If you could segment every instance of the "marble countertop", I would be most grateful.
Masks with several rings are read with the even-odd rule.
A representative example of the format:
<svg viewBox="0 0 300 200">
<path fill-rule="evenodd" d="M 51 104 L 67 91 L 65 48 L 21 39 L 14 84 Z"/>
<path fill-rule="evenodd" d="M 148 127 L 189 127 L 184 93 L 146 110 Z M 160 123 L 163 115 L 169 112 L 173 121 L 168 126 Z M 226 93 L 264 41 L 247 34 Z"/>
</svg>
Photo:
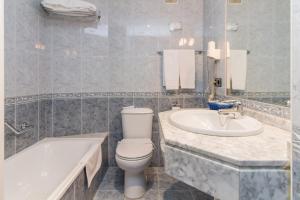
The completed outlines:
<svg viewBox="0 0 300 200">
<path fill-rule="evenodd" d="M 191 133 L 175 127 L 168 122 L 169 115 L 177 111 L 167 111 L 159 113 L 160 124 L 163 137 L 165 144 L 175 146 L 202 155 L 227 162 L 240 167 L 284 167 L 289 165 L 289 161 L 288 144 L 291 140 L 291 136 L 290 132 L 271 126 L 264 124 L 264 132 L 256 136 L 242 137 L 223 137 L 213 136 Z"/>
</svg>

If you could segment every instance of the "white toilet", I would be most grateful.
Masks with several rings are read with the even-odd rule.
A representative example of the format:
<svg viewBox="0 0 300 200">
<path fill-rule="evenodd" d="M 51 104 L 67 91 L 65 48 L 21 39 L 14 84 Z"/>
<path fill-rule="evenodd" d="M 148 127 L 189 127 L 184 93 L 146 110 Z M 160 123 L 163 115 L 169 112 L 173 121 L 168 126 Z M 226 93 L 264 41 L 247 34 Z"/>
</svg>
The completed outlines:
<svg viewBox="0 0 300 200">
<path fill-rule="evenodd" d="M 116 151 L 116 161 L 119 167 L 125 171 L 125 177 L 124 192 L 126 197 L 133 199 L 139 198 L 143 196 L 146 190 L 146 182 L 144 174 L 144 170 L 150 163 L 152 156 L 153 148 L 153 144 L 151 140 L 152 133 L 152 129 L 153 111 L 147 108 L 139 108 L 129 107 L 123 109 L 121 113 L 122 115 L 123 137 L 124 139 L 118 143 Z"/>
</svg>

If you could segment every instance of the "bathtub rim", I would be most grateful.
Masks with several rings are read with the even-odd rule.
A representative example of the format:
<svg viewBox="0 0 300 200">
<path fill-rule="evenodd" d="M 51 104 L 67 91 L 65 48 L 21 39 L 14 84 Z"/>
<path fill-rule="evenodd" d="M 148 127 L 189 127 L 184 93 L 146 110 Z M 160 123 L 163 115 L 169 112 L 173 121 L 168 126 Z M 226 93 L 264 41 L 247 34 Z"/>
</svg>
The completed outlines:
<svg viewBox="0 0 300 200">
<path fill-rule="evenodd" d="M 63 137 L 48 137 L 43 139 L 39 141 L 33 145 L 27 148 L 26 148 L 10 157 L 5 160 L 6 161 L 12 160 L 16 157 L 21 155 L 41 144 L 50 141 L 75 141 L 73 140 L 80 141 L 95 141 L 97 142 L 90 147 L 90 148 L 83 156 L 78 162 L 77 164 L 65 177 L 49 195 L 46 200 L 57 200 L 61 199 L 66 192 L 76 179 L 84 168 L 87 161 L 90 156 L 93 155 L 93 152 L 96 151 L 98 146 L 100 145 L 100 149 L 101 148 L 103 143 L 107 137 L 107 135 L 105 134 L 100 136 L 90 134 L 92 135 L 88 136 L 90 135 L 85 136 L 81 135 L 72 137 L 73 136 Z M 103 153 L 102 148 L 101 151 L 101 160 L 103 157 Z"/>
</svg>

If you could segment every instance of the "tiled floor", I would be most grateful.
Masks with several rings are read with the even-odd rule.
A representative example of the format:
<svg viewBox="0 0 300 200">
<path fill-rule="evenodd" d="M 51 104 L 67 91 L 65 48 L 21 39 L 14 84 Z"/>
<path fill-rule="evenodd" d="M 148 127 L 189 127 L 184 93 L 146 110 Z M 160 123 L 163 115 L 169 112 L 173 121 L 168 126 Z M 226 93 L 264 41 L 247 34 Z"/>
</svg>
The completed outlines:
<svg viewBox="0 0 300 200">
<path fill-rule="evenodd" d="M 147 192 L 141 200 L 212 200 L 213 198 L 185 184 L 174 179 L 163 172 L 163 168 L 150 168 L 145 171 L 148 185 Z M 123 190 L 123 183 L 124 175 L 123 171 L 118 168 L 112 167 L 114 168 L 109 168 L 106 174 L 95 195 L 94 200 L 128 200 L 124 197 Z"/>
</svg>

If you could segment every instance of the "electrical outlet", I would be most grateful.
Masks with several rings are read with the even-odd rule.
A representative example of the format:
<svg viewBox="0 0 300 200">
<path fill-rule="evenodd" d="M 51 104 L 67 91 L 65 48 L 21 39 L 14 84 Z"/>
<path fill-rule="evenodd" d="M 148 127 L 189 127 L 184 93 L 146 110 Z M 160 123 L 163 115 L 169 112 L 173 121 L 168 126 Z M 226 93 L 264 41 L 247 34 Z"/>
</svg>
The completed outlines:
<svg viewBox="0 0 300 200">
<path fill-rule="evenodd" d="M 222 87 L 222 78 L 215 78 L 215 82 L 214 83 L 215 87 Z"/>
</svg>

